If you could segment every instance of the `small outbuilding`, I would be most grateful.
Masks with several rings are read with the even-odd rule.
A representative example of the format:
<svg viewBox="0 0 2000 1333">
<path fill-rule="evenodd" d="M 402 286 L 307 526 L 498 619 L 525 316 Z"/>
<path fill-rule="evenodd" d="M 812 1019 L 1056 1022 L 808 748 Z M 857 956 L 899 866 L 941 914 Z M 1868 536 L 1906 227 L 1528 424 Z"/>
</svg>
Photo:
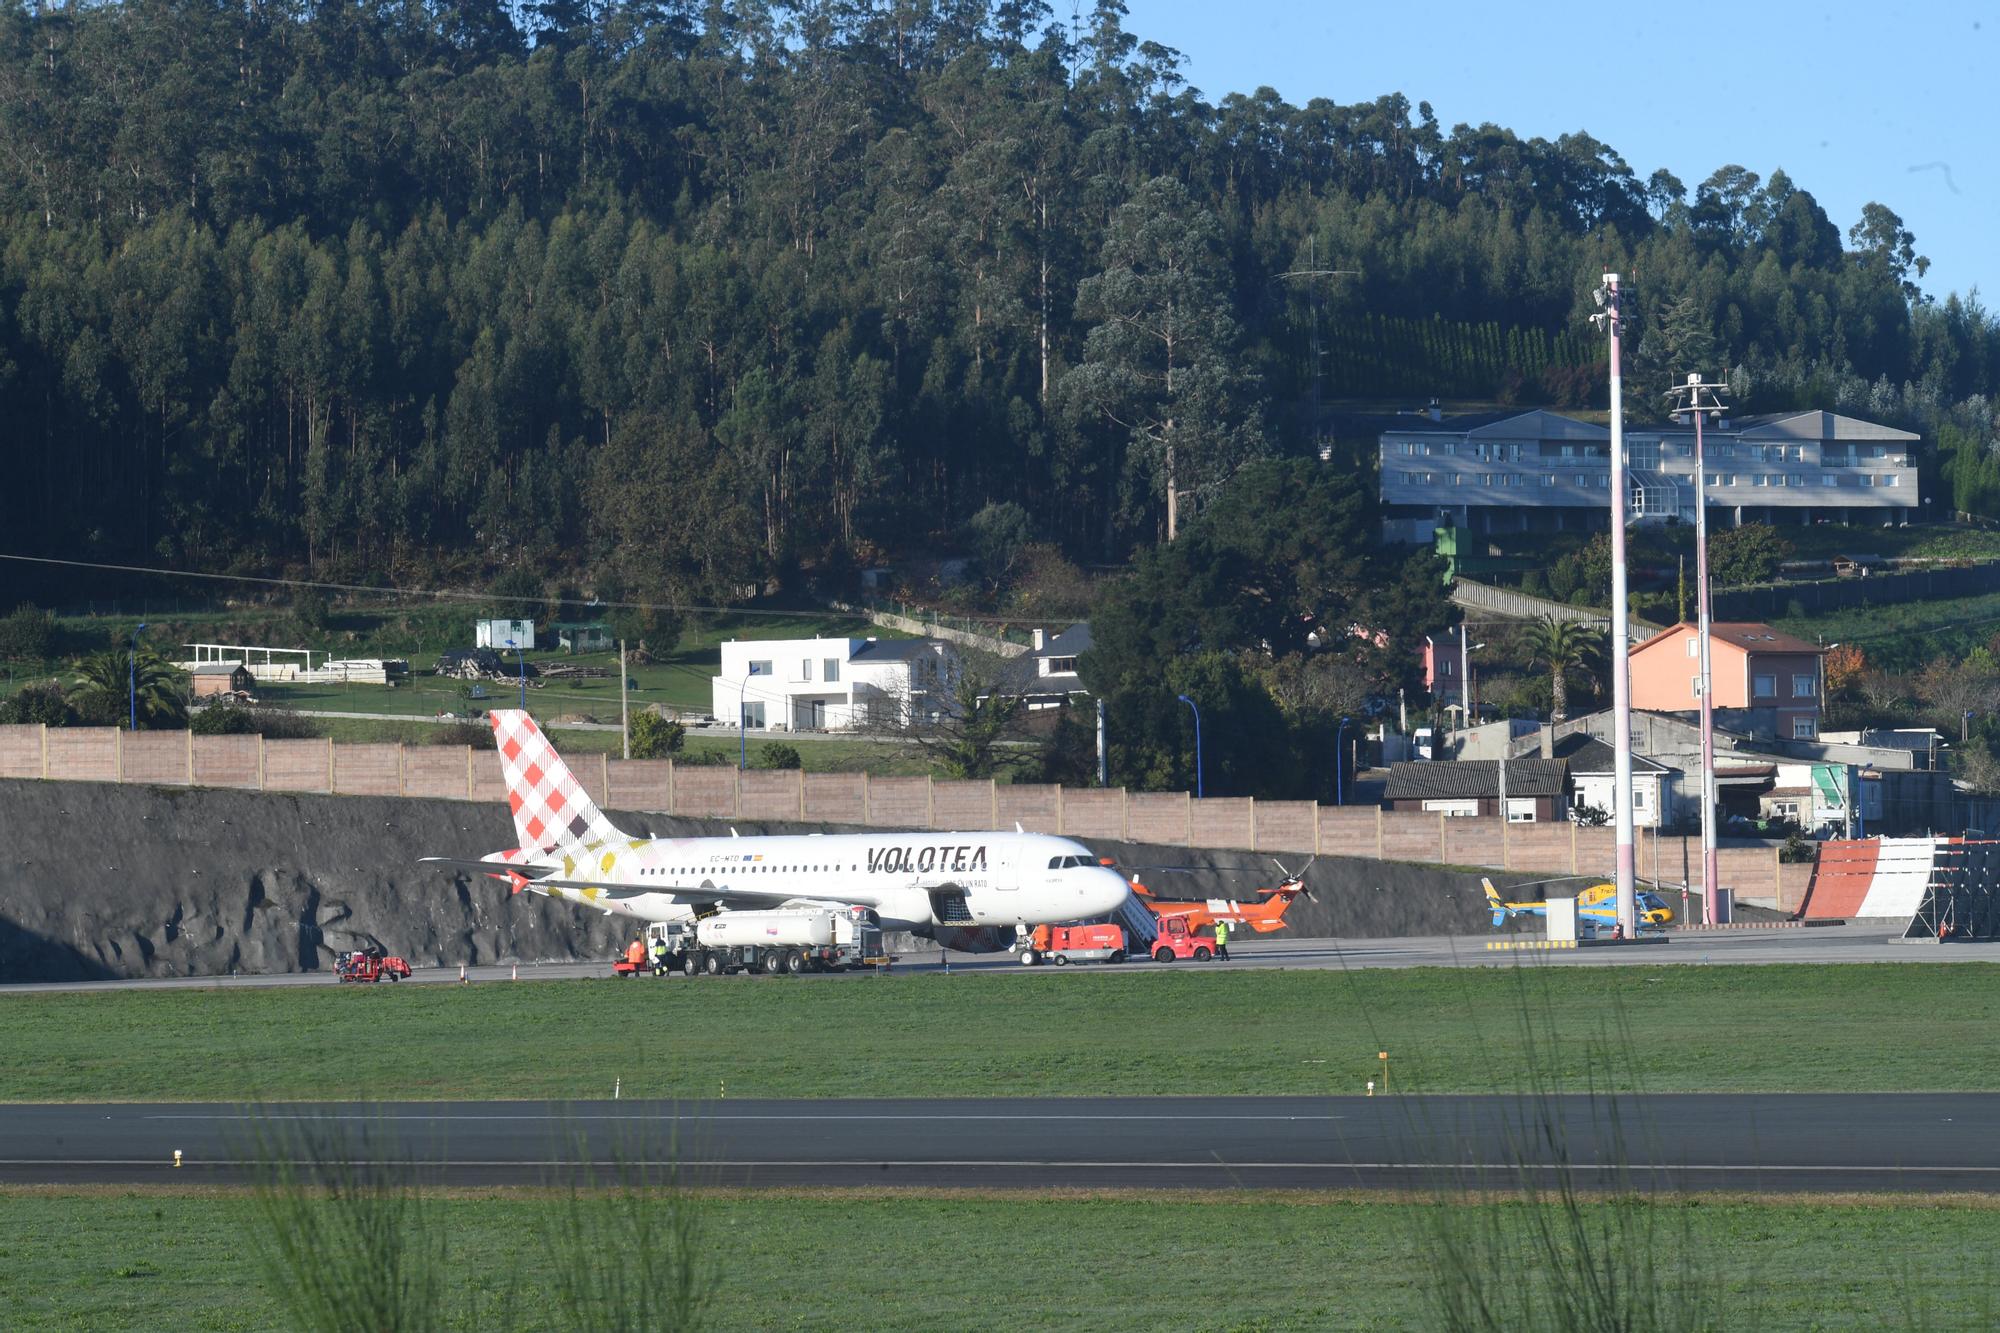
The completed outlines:
<svg viewBox="0 0 2000 1333">
<path fill-rule="evenodd" d="M 1384 793 L 1384 807 L 1390 810 L 1472 817 L 1500 814 L 1501 764 L 1497 761 L 1463 760 L 1394 763 Z M 1507 819 L 1510 823 L 1547 822 L 1566 819 L 1570 804 L 1567 766 L 1562 759 L 1518 759 L 1507 761 L 1505 779 Z"/>
<path fill-rule="evenodd" d="M 255 687 L 254 675 L 240 662 L 206 662 L 195 665 L 190 671 L 191 693 L 197 699 L 239 692 L 248 692 Z"/>
<path fill-rule="evenodd" d="M 556 627 L 559 647 L 562 651 L 573 654 L 608 650 L 615 645 L 608 627 L 600 623 L 558 623 Z"/>
<path fill-rule="evenodd" d="M 535 650 L 535 623 L 530 619 L 483 619 L 475 622 L 475 648 Z"/>
</svg>

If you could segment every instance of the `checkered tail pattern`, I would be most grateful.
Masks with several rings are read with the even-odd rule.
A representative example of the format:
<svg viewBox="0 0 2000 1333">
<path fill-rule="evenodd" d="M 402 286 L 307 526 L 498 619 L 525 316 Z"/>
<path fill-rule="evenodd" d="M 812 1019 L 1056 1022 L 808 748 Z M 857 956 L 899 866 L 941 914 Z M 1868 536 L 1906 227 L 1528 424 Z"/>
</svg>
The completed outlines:
<svg viewBox="0 0 2000 1333">
<path fill-rule="evenodd" d="M 489 713 L 521 850 L 527 853 L 569 853 L 624 838 L 585 792 L 533 718 L 522 710 L 495 710 Z"/>
</svg>

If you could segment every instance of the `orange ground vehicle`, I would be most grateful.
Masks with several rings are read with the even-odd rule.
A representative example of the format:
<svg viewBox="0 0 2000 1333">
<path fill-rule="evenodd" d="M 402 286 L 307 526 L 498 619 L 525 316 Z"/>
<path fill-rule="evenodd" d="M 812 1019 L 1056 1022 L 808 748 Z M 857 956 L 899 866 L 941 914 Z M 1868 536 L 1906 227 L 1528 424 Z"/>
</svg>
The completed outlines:
<svg viewBox="0 0 2000 1333">
<path fill-rule="evenodd" d="M 400 956 L 387 956 L 371 951 L 364 950 L 343 953 L 335 960 L 338 982 L 377 982 L 385 978 L 393 982 L 411 976 L 410 965 Z"/>
<path fill-rule="evenodd" d="M 1159 962 L 1169 962 L 1178 960 L 1211 961 L 1215 955 L 1213 935 L 1200 935 L 1184 916 L 1162 916 L 1159 921 L 1159 933 L 1154 942 L 1153 959 Z"/>
<path fill-rule="evenodd" d="M 1128 957 L 1124 928 L 1110 922 L 1085 925 L 1065 926 L 1040 926 L 1035 928 L 1020 956 L 1023 965 L 1032 966 L 1046 960 L 1063 966 L 1073 961 L 1100 961 L 1122 963 Z"/>
</svg>

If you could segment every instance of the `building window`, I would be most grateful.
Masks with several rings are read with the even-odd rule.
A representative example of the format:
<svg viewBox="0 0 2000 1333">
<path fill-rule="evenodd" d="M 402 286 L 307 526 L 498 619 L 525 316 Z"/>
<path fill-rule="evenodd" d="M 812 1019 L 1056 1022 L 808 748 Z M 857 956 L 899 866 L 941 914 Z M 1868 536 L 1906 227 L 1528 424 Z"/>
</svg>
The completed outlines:
<svg viewBox="0 0 2000 1333">
<path fill-rule="evenodd" d="M 1048 674 L 1074 674 L 1077 669 L 1077 659 L 1073 655 L 1063 657 L 1055 657 L 1048 659 Z"/>
<path fill-rule="evenodd" d="M 836 658 L 823 659 L 822 680 L 827 683 L 837 683 L 841 680 L 840 669 L 840 659 Z"/>
<path fill-rule="evenodd" d="M 1753 694 L 1756 699 L 1774 699 L 1776 695 L 1776 676 L 1773 674 L 1755 675 Z"/>
<path fill-rule="evenodd" d="M 1771 483 L 1771 477 L 1767 474 L 1759 474 L 1756 479 L 1757 486 L 1762 487 L 1768 487 Z"/>
<path fill-rule="evenodd" d="M 1840 479 L 1837 475 L 1831 474 L 1823 474 L 1822 479 L 1822 485 L 1837 487 L 1840 483 Z"/>
<path fill-rule="evenodd" d="M 1885 478 L 1887 487 L 1900 487 L 1900 475 L 1891 475 Z"/>
<path fill-rule="evenodd" d="M 813 678 L 812 669 L 812 662 L 810 658 L 801 660 L 798 680 L 802 682 L 811 682 Z"/>
<path fill-rule="evenodd" d="M 1792 693 L 1794 698 L 1810 698 L 1815 696 L 1815 677 L 1810 674 L 1794 674 L 1792 678 Z"/>
<path fill-rule="evenodd" d="M 1691 697 L 1699 699 L 1701 695 L 1701 676 L 1698 674 L 1690 678 L 1690 689 Z"/>
<path fill-rule="evenodd" d="M 1734 453 L 1733 446 L 1726 444 L 1719 444 L 1714 447 L 1715 456 L 1719 458 L 1733 458 Z"/>
<path fill-rule="evenodd" d="M 1507 802 L 1507 823 L 1527 823 L 1536 822 L 1536 812 L 1535 803 L 1532 798 L 1510 798 Z"/>
<path fill-rule="evenodd" d="M 1632 803 L 1635 814 L 1645 813 L 1649 807 L 1649 792 L 1647 787 L 1635 782 L 1633 789 Z"/>
<path fill-rule="evenodd" d="M 1541 483 L 1544 488 L 1553 487 L 1556 483 L 1557 479 L 1554 474 L 1543 474 Z"/>
<path fill-rule="evenodd" d="M 1699 657 L 1699 634 L 1689 636 L 1685 642 L 1686 646 L 1686 655 L 1691 658 Z"/>
<path fill-rule="evenodd" d="M 1427 799 L 1422 802 L 1422 808 L 1425 813 L 1435 813 L 1451 817 L 1476 817 L 1478 813 L 1479 800 L 1437 800 Z"/>
<path fill-rule="evenodd" d="M 742 725 L 748 729 L 763 729 L 765 725 L 765 705 L 761 702 L 747 702 L 742 705 Z"/>
<path fill-rule="evenodd" d="M 773 663 L 769 660 L 754 660 L 749 663 L 748 675 L 769 676 L 773 674 Z"/>
<path fill-rule="evenodd" d="M 1816 739 L 1816 720 L 1810 717 L 1793 718 L 1793 740 L 1811 740 Z"/>
<path fill-rule="evenodd" d="M 1804 476 L 1800 474 L 1788 474 L 1788 485 L 1795 487 L 1802 487 L 1806 480 Z"/>
</svg>

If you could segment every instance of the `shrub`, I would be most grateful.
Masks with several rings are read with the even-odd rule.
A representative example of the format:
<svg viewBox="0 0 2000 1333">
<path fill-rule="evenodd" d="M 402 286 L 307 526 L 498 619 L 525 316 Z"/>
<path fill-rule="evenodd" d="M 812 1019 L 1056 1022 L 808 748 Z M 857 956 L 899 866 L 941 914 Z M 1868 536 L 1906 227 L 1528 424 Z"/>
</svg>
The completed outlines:
<svg viewBox="0 0 2000 1333">
<path fill-rule="evenodd" d="M 9 660 L 45 660 L 53 650 L 55 638 L 55 622 L 52 614 L 29 602 L 23 602 L 10 614 L 0 619 L 0 657 Z"/>
<path fill-rule="evenodd" d="M 765 742 L 758 749 L 757 766 L 764 769 L 783 770 L 796 770 L 802 768 L 802 760 L 798 748 L 786 742 Z"/>
<path fill-rule="evenodd" d="M 426 740 L 428 744 L 444 746 L 468 746 L 475 749 L 491 750 L 496 748 L 493 731 L 489 726 L 472 722 L 451 722 L 434 727 Z"/>
<path fill-rule="evenodd" d="M 188 730 L 197 735 L 244 735 L 257 733 L 256 719 L 249 709 L 228 705 L 213 705 L 191 714 Z"/>
<path fill-rule="evenodd" d="M 51 682 L 25 685 L 11 698 L 0 703 L 0 724 L 31 724 L 40 723 L 52 726 L 66 726 L 74 719 L 74 714 L 59 683 Z"/>
<path fill-rule="evenodd" d="M 685 727 L 680 723 L 652 712 L 641 712 L 630 719 L 630 734 L 631 752 L 634 758 L 645 759 L 666 758 L 681 753 L 684 744 Z"/>
</svg>

